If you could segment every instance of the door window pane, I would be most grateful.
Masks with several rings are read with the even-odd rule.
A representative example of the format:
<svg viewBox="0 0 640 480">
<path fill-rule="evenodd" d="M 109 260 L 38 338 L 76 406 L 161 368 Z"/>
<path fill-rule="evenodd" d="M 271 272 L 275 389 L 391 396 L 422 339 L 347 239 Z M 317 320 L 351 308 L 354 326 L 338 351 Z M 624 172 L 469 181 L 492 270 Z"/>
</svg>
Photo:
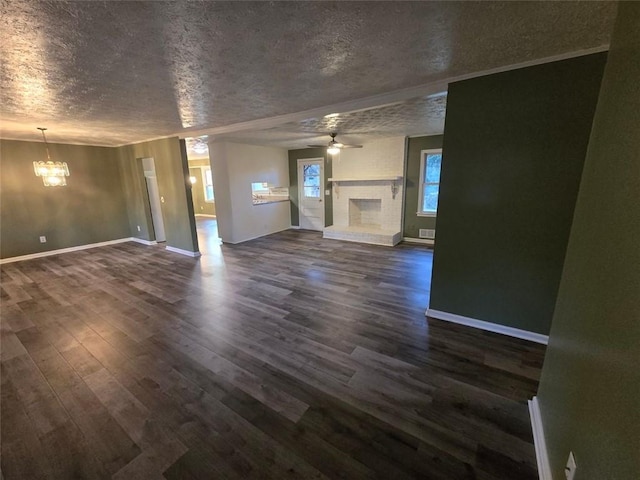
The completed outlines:
<svg viewBox="0 0 640 480">
<path fill-rule="evenodd" d="M 304 178 L 304 186 L 320 186 L 320 177 L 318 176 L 309 176 L 305 175 Z"/>
<path fill-rule="evenodd" d="M 320 165 L 318 164 L 313 164 L 309 165 L 304 165 L 303 167 L 304 171 L 304 175 L 320 175 Z"/>
<path fill-rule="evenodd" d="M 319 198 L 320 196 L 320 187 L 318 186 L 304 186 L 304 196 L 308 198 Z"/>
</svg>

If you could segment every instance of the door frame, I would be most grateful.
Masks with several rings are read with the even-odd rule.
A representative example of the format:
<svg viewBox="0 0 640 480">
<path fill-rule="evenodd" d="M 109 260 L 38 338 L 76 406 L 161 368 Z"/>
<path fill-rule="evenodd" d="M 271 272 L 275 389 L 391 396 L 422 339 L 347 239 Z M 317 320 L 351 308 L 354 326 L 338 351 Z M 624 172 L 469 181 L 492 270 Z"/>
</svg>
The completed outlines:
<svg viewBox="0 0 640 480">
<path fill-rule="evenodd" d="M 320 203 L 323 204 L 321 209 L 322 213 L 322 219 L 321 232 L 325 227 L 325 207 L 324 203 L 325 177 L 325 157 L 315 157 L 313 158 L 305 158 L 297 159 L 297 170 L 298 180 L 297 184 L 298 190 L 298 197 L 299 227 L 302 228 L 302 204 L 304 192 L 303 184 L 304 182 L 304 175 L 302 169 L 302 164 L 309 163 L 319 163 L 320 167 Z"/>
</svg>

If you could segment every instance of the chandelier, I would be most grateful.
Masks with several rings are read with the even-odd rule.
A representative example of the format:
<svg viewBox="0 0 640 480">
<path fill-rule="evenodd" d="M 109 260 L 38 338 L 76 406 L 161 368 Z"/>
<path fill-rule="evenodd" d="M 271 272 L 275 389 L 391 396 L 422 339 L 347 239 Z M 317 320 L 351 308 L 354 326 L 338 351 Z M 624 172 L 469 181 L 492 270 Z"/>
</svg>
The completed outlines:
<svg viewBox="0 0 640 480">
<path fill-rule="evenodd" d="M 47 161 L 33 161 L 34 171 L 36 176 L 42 177 L 44 186 L 66 186 L 66 177 L 69 176 L 69 170 L 66 162 L 53 162 L 51 159 L 47 140 L 45 134 L 46 128 L 38 127 L 42 134 L 45 144 L 47 156 Z"/>
</svg>

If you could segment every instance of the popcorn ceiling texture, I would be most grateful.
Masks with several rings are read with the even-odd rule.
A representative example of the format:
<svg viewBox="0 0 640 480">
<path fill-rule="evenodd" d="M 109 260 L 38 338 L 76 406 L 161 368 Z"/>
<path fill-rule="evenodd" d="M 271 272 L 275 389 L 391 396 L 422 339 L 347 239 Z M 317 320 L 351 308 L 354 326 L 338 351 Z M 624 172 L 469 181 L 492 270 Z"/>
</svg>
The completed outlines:
<svg viewBox="0 0 640 480">
<path fill-rule="evenodd" d="M 450 78 L 455 76 L 607 44 L 616 6 L 611 2 L 497 2 L 117 2 L 9 1 L 0 2 L 0 132 L 3 138 L 38 140 L 36 126 L 46 126 L 51 142 L 116 145 L 176 134 L 187 136 L 188 130 L 212 128 L 312 109 Z M 380 134 L 399 133 L 399 121 L 384 122 L 380 116 L 370 115 L 358 121 L 347 116 L 345 128 L 376 131 Z M 436 103 L 420 111 L 417 100 L 413 117 L 423 116 L 426 131 L 442 120 Z M 316 119 L 298 126 L 294 134 L 318 128 L 317 134 L 325 133 L 327 123 Z M 416 118 L 408 119 L 412 129 Z M 383 114 L 394 115 L 393 108 Z"/>
<path fill-rule="evenodd" d="M 236 141 L 293 148 L 304 148 L 311 144 L 326 144 L 329 140 L 329 132 L 339 132 L 338 140 L 345 144 L 364 143 L 383 137 L 419 134 L 428 135 L 441 134 L 444 130 L 444 124 L 446 109 L 446 94 L 436 96 L 412 98 L 395 104 L 324 117 L 307 119 L 297 122 L 289 122 L 279 126 L 259 131 L 249 131 L 228 135 Z"/>
</svg>

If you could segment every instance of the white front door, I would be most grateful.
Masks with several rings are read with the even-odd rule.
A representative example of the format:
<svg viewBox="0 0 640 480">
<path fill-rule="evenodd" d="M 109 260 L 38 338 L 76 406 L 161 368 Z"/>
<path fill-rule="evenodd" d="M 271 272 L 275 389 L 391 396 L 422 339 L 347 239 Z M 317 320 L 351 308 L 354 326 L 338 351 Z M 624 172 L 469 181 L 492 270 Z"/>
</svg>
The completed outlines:
<svg viewBox="0 0 640 480">
<path fill-rule="evenodd" d="M 320 158 L 314 159 L 298 159 L 298 181 L 299 203 L 299 224 L 301 229 L 305 229 L 322 231 L 324 227 L 324 205 L 323 201 L 324 187 L 324 178 L 323 169 L 324 159 Z"/>
</svg>

